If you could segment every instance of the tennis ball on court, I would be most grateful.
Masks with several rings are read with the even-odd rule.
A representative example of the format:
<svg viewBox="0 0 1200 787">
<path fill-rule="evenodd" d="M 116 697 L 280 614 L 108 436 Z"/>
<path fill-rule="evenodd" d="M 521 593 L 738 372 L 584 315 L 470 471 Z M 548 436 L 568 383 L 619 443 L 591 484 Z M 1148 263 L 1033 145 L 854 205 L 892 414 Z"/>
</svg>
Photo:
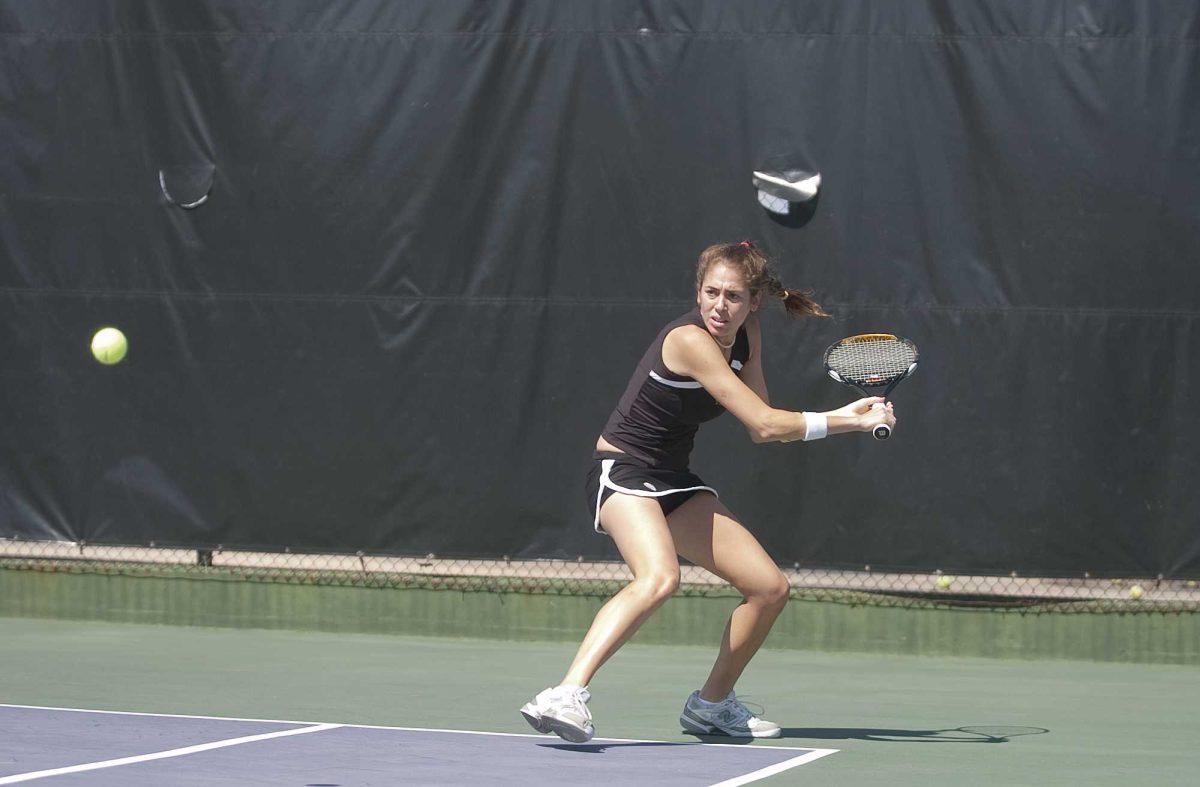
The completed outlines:
<svg viewBox="0 0 1200 787">
<path fill-rule="evenodd" d="M 1144 592 L 1142 587 L 1139 585 L 1133 585 L 1129 590 L 1129 598 L 1136 600 L 1141 598 Z"/>
<path fill-rule="evenodd" d="M 950 587 L 953 581 L 953 577 L 943 575 L 937 578 L 936 584 L 939 589 L 946 589 Z"/>
<path fill-rule="evenodd" d="M 1197 581 L 1193 580 L 1189 580 L 1187 583 L 1187 587 L 1190 588 L 1196 588 L 1198 585 Z"/>
<path fill-rule="evenodd" d="M 126 337 L 119 329 L 110 326 L 101 328 L 94 334 L 91 344 L 91 350 L 96 360 L 105 365 L 112 365 L 120 362 L 126 355 L 128 348 L 128 343 Z"/>
</svg>

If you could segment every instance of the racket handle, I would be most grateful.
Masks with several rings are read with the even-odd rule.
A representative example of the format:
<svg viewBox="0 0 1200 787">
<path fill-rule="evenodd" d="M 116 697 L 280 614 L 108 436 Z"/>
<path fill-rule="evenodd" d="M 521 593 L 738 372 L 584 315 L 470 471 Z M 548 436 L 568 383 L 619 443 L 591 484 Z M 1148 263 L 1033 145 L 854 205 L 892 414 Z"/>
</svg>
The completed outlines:
<svg viewBox="0 0 1200 787">
<path fill-rule="evenodd" d="M 873 428 L 872 433 L 876 440 L 885 440 L 890 438 L 891 432 L 891 427 L 886 424 L 880 424 Z M 877 403 L 872 405 L 872 409 L 881 409 L 885 407 L 885 403 Z"/>
</svg>

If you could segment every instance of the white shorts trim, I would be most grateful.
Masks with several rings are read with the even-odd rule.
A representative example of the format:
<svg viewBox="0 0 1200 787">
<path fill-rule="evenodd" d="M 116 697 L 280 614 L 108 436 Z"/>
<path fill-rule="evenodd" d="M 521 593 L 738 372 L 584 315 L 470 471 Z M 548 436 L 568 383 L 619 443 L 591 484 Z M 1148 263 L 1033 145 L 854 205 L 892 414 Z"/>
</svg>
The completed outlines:
<svg viewBox="0 0 1200 787">
<path fill-rule="evenodd" d="M 600 525 L 600 509 L 603 498 L 604 489 L 608 488 L 616 492 L 635 496 L 656 498 L 676 493 L 695 491 L 709 491 L 719 498 L 719 493 L 711 487 L 705 485 L 674 489 L 669 489 L 655 492 L 626 488 L 615 484 L 610 478 L 610 472 L 616 460 L 612 459 L 602 459 L 601 464 L 601 473 L 595 509 L 594 528 L 596 532 L 607 535 Z"/>
</svg>

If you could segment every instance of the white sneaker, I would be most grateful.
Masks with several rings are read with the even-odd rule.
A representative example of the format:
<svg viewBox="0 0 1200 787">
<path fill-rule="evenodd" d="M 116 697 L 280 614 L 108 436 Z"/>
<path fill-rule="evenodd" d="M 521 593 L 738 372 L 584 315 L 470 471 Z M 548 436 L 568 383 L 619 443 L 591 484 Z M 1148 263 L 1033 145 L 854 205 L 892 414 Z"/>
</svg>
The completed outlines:
<svg viewBox="0 0 1200 787">
<path fill-rule="evenodd" d="M 557 686 L 545 689 L 535 696 L 533 700 L 521 708 L 521 714 L 536 731 L 543 734 L 552 732 L 565 740 L 575 743 L 585 743 L 594 736 L 594 728 L 590 712 L 586 704 L 591 697 L 586 687 Z"/>
<path fill-rule="evenodd" d="M 685 732 L 706 735 L 720 734 L 736 737 L 771 738 L 781 736 L 781 728 L 776 724 L 756 717 L 744 704 L 737 700 L 735 693 L 731 691 L 725 699 L 717 703 L 709 703 L 699 698 L 699 691 L 694 691 L 689 697 L 680 716 L 680 722 Z"/>
</svg>

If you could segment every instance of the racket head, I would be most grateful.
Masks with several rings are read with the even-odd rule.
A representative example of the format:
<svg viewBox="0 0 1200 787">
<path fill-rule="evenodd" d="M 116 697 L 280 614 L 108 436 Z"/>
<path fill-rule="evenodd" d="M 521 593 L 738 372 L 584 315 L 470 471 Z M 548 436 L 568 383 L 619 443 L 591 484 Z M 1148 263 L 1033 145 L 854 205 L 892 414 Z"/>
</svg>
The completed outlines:
<svg viewBox="0 0 1200 787">
<path fill-rule="evenodd" d="M 830 346 L 825 352 L 823 361 L 828 374 L 837 381 L 866 390 L 876 388 L 892 389 L 896 383 L 912 374 L 918 363 L 919 355 L 916 345 L 910 340 L 887 333 L 869 333 L 846 337 Z"/>
</svg>

